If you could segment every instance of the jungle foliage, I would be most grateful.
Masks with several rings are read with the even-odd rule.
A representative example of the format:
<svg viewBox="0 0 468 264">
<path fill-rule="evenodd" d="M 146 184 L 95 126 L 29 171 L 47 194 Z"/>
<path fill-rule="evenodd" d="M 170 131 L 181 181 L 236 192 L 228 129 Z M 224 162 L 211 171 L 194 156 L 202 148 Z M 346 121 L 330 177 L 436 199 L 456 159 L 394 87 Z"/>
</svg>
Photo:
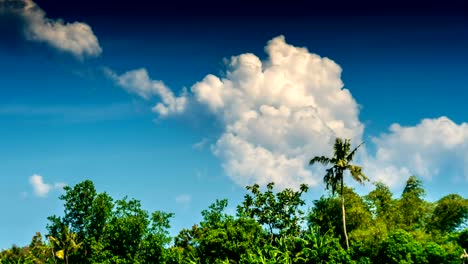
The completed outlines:
<svg viewBox="0 0 468 264">
<path fill-rule="evenodd" d="M 344 184 L 343 179 L 346 174 L 362 183 L 366 178 L 359 167 L 351 164 L 355 149 L 343 145 L 337 147 L 342 153 L 329 158 L 316 156 L 312 161 L 331 165 L 325 176 L 325 183 L 331 189 L 315 201 L 305 201 L 301 196 L 310 190 L 305 184 L 296 189 L 277 189 L 272 182 L 266 186 L 253 185 L 246 188 L 247 193 L 234 214 L 227 214 L 228 199 L 217 200 L 201 213 L 203 220 L 189 228 L 183 229 L 174 237 L 169 236 L 170 221 L 174 214 L 160 211 L 148 212 L 142 208 L 139 200 L 126 198 L 116 200 L 105 193 L 98 193 L 92 181 L 86 180 L 72 187 L 67 186 L 59 199 L 63 202 L 64 211 L 62 216 L 50 215 L 45 236 L 37 232 L 33 237 L 29 245 L 22 247 L 14 246 L 0 252 L 0 263 L 164 263 L 237 264 L 296 263 L 384 263 L 424 264 L 443 263 L 468 263 L 468 256 L 464 251 L 468 246 L 468 199 L 456 194 L 449 194 L 434 202 L 426 201 L 422 181 L 414 176 L 409 177 L 400 196 L 396 197 L 384 183 L 373 183 L 374 189 L 364 196 Z M 341 145 L 350 141 L 340 141 Z"/>
</svg>

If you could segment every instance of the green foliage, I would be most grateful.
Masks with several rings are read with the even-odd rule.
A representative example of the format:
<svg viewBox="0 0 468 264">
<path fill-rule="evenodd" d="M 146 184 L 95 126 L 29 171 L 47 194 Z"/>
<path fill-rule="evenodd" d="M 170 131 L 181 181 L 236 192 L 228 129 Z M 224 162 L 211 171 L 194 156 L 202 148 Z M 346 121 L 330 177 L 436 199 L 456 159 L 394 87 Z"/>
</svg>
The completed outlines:
<svg viewBox="0 0 468 264">
<path fill-rule="evenodd" d="M 275 190 L 274 183 L 269 183 L 264 190 L 258 185 L 247 186 L 248 193 L 241 204 L 237 206 L 237 216 L 230 215 L 225 212 L 228 205 L 228 199 L 217 200 L 201 213 L 204 220 L 187 229 L 182 229 L 171 244 L 170 221 L 174 214 L 160 211 L 150 212 L 143 209 L 139 200 L 125 198 L 115 200 L 106 193 L 98 193 L 91 181 L 84 181 L 72 187 L 64 187 L 65 192 L 60 198 L 65 206 L 63 216 L 50 216 L 45 240 L 39 232 L 34 235 L 29 245 L 24 247 L 13 246 L 0 252 L 0 263 L 41 263 L 45 264 L 72 263 L 137 264 L 141 263 L 194 264 L 288 263 L 293 264 L 318 263 L 333 263 L 367 264 L 372 263 L 431 264 L 440 263 L 457 264 L 462 262 L 461 255 L 468 264 L 468 254 L 464 255 L 464 249 L 468 249 L 468 200 L 457 194 L 449 194 L 433 204 L 424 200 L 425 191 L 421 181 L 414 176 L 409 177 L 401 197 L 395 199 L 389 188 L 381 183 L 375 183 L 375 189 L 363 197 L 344 185 L 343 176 L 346 171 L 360 183 L 367 179 L 362 173 L 361 167 L 350 164 L 358 148 L 351 150 L 350 140 L 336 139 L 333 157 L 314 157 L 311 162 L 333 165 L 326 172 L 324 180 L 330 192 L 314 201 L 306 217 L 301 210 L 306 204 L 301 197 L 309 188 L 302 184 L 299 190 Z M 339 187 L 339 196 L 334 195 Z M 302 224 L 305 218 L 307 225 Z"/>
<path fill-rule="evenodd" d="M 66 260 L 72 263 L 162 263 L 168 255 L 167 248 L 171 240 L 168 231 L 170 227 L 169 220 L 174 214 L 157 211 L 151 214 L 141 208 L 140 201 L 126 198 L 115 201 L 105 193 L 97 193 L 91 181 L 85 181 L 73 187 L 64 187 L 65 193 L 59 198 L 64 201 L 64 217 L 52 216 L 48 218 L 50 222 L 47 227 L 49 231 L 49 237 L 57 258 Z M 75 243 L 76 247 L 66 249 L 64 243 L 71 240 Z M 68 241 L 66 234 L 71 234 Z"/>
<path fill-rule="evenodd" d="M 465 249 L 468 249 L 468 228 L 466 228 L 458 234 L 457 241 L 460 246 Z"/>
<path fill-rule="evenodd" d="M 353 257 L 357 260 L 361 259 L 361 262 L 364 261 L 363 263 L 370 263 L 369 261 L 373 259 L 377 259 L 380 243 L 388 237 L 388 231 L 387 227 L 384 222 L 376 220 L 372 222 L 367 226 L 354 230 L 350 234 L 350 239 L 352 247 L 352 253 Z M 363 259 L 367 259 L 367 262 L 363 260 Z"/>
<path fill-rule="evenodd" d="M 17 245 L 13 245 L 10 249 L 4 250 L 0 253 L 0 263 L 6 263 L 10 264 L 17 263 L 26 263 L 27 260 L 29 255 L 29 247 L 18 247 Z"/>
<path fill-rule="evenodd" d="M 54 257 L 52 254 L 52 248 L 44 242 L 42 236 L 40 232 L 37 232 L 33 237 L 31 242 L 29 246 L 29 253 L 28 260 L 32 263 L 50 263 L 52 262 Z"/>
<path fill-rule="evenodd" d="M 76 233 L 70 232 L 67 226 L 63 226 L 59 235 L 55 237 L 51 236 L 48 237 L 52 248 L 56 257 L 65 261 L 65 263 L 68 263 L 69 257 L 78 251 L 82 247 L 82 242 L 78 242 Z"/>
<path fill-rule="evenodd" d="M 350 256 L 341 246 L 337 238 L 334 237 L 327 232 L 323 235 L 317 230 L 312 228 L 298 237 L 290 236 L 282 236 L 278 239 L 278 243 L 274 245 L 269 244 L 262 247 L 256 247 L 248 251 L 248 253 L 243 255 L 239 263 L 294 263 L 301 264 L 310 263 L 325 264 L 352 263 Z"/>
<path fill-rule="evenodd" d="M 465 222 L 468 218 L 468 200 L 456 194 L 451 194 L 444 197 L 437 202 L 431 218 L 429 222 L 429 229 L 433 231 L 445 232 L 453 232 Z"/>
<path fill-rule="evenodd" d="M 287 188 L 280 192 L 274 193 L 274 183 L 269 183 L 265 192 L 260 191 L 260 186 L 256 184 L 251 186 L 246 186 L 247 190 L 251 191 L 252 195 L 249 194 L 245 195 L 243 203 L 236 208 L 239 216 L 255 219 L 260 225 L 265 226 L 270 236 L 271 241 L 273 241 L 275 236 L 282 235 L 297 235 L 300 231 L 301 220 L 303 213 L 300 209 L 305 203 L 301 198 L 302 194 L 308 191 L 308 187 L 305 185 L 301 185 L 299 191 L 295 191 L 291 189 Z"/>
<path fill-rule="evenodd" d="M 372 213 L 374 218 L 384 222 L 384 223 L 388 225 L 392 225 L 395 221 L 395 216 L 397 213 L 397 202 L 393 199 L 392 194 L 389 188 L 384 184 L 378 181 L 375 185 L 375 189 L 370 192 L 369 194 L 364 197 L 366 203 L 369 209 Z"/>
<path fill-rule="evenodd" d="M 426 244 L 424 249 L 427 261 L 428 264 L 435 264 L 446 263 L 447 254 L 443 247 L 438 244 L 434 242 L 430 242 Z"/>
<path fill-rule="evenodd" d="M 201 213 L 203 217 L 204 221 L 201 224 L 208 227 L 211 226 L 215 226 L 219 223 L 225 222 L 227 220 L 232 218 L 224 212 L 228 205 L 228 200 L 226 199 L 219 200 L 217 199 L 214 203 L 210 205 L 208 210 L 203 210 Z"/>
<path fill-rule="evenodd" d="M 399 218 L 397 222 L 398 227 L 407 230 L 414 230 L 420 228 L 424 228 L 427 222 L 432 210 L 431 205 L 427 202 L 423 200 L 425 193 L 422 185 L 422 181 L 415 176 L 411 176 L 407 181 L 401 198 L 398 202 L 398 213 Z"/>
<path fill-rule="evenodd" d="M 341 213 L 341 200 L 335 196 L 329 197 L 322 196 L 319 200 L 314 201 L 314 205 L 308 214 L 307 219 L 309 226 L 314 226 L 319 227 L 322 232 L 333 232 L 337 235 L 343 234 L 342 220 Z M 350 233 L 360 228 L 368 228 L 372 222 L 372 216 L 364 200 L 350 188 L 344 187 L 343 192 L 343 196 L 346 201 L 348 201 L 345 206 L 347 217 L 347 228 Z M 341 235 L 341 240 L 345 243 L 344 239 Z"/>
<path fill-rule="evenodd" d="M 318 227 L 323 233 L 328 232 L 333 232 L 337 229 L 340 230 L 341 214 L 341 205 L 340 200 L 335 197 L 327 197 L 323 196 L 318 200 L 313 201 L 313 207 L 308 214 L 306 218 L 309 226 L 314 227 Z"/>
<path fill-rule="evenodd" d="M 319 264 L 324 263 L 350 263 L 351 261 L 350 256 L 339 243 L 339 239 L 333 236 L 332 237 L 332 233 L 328 232 L 321 234 L 318 228 L 310 228 L 309 231 L 304 233 L 301 240 L 302 245 L 302 249 L 299 255 L 302 262 L 297 263 L 315 263 Z"/>
<path fill-rule="evenodd" d="M 388 238 L 382 241 L 378 258 L 383 264 L 399 264 L 412 264 L 425 263 L 424 252 L 422 247 L 420 243 L 414 239 L 412 235 L 405 231 L 400 229 L 397 229 L 389 234 Z"/>
<path fill-rule="evenodd" d="M 175 239 L 175 245 L 177 248 L 179 256 L 192 259 L 198 263 L 219 263 L 226 261 L 236 263 L 240 260 L 240 256 L 248 251 L 247 250 L 257 245 L 265 245 L 266 235 L 259 223 L 252 219 L 243 217 L 235 218 L 224 213 L 224 211 L 227 206 L 227 200 L 217 200 L 214 204 L 210 205 L 208 210 L 203 210 L 202 213 L 204 220 L 198 225 L 193 226 L 191 230 L 183 229 Z"/>
<path fill-rule="evenodd" d="M 105 193 L 98 194 L 95 189 L 93 182 L 88 179 L 72 187 L 68 186 L 64 186 L 65 193 L 58 198 L 64 202 L 64 217 L 51 216 L 48 218 L 50 222 L 47 226 L 49 232 L 47 236 L 58 237 L 62 234 L 65 228 L 76 235 L 76 240 L 83 244 L 77 251 L 70 259 L 71 262 L 86 263 L 90 263 L 89 260 L 95 258 L 96 252 L 92 249 L 96 247 L 96 243 L 102 243 L 106 233 L 104 229 L 111 215 L 113 206 L 113 200 Z"/>
</svg>

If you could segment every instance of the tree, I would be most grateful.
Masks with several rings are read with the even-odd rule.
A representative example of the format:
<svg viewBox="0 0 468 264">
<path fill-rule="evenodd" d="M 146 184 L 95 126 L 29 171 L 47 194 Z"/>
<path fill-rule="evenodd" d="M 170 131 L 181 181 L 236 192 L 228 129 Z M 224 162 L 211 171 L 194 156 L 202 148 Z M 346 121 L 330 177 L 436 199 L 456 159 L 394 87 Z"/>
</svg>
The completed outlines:
<svg viewBox="0 0 468 264">
<path fill-rule="evenodd" d="M 382 228 L 381 221 L 373 221 L 372 216 L 362 197 L 355 193 L 352 188 L 345 186 L 343 194 L 346 201 L 345 207 L 346 215 L 346 225 L 350 241 L 353 245 L 353 252 L 359 249 L 359 252 L 373 248 L 368 245 L 377 245 L 379 241 L 375 241 L 382 237 L 382 234 L 386 234 L 386 228 Z M 343 233 L 341 211 L 341 198 L 334 196 L 323 196 L 318 200 L 314 200 L 314 205 L 307 216 L 307 220 L 310 227 L 315 228 L 319 228 L 320 234 L 323 236 L 327 233 L 333 235 L 337 235 L 341 240 L 343 247 L 345 243 Z M 362 253 L 368 255 L 369 251 Z"/>
<path fill-rule="evenodd" d="M 322 233 L 332 231 L 343 233 L 343 229 L 339 227 L 342 222 L 341 211 L 341 198 L 323 196 L 318 200 L 314 200 L 314 205 L 307 216 L 307 220 L 310 227 L 319 227 Z M 343 195 L 346 201 L 345 208 L 347 216 L 347 230 L 350 234 L 354 229 L 368 228 L 372 221 L 372 216 L 362 198 L 351 188 L 345 186 L 344 188 Z"/>
<path fill-rule="evenodd" d="M 395 220 L 396 201 L 392 197 L 393 195 L 389 188 L 383 182 L 379 182 L 375 183 L 375 189 L 364 197 L 369 208 L 372 213 L 375 220 L 381 221 L 387 225 L 388 229 L 393 229 Z"/>
<path fill-rule="evenodd" d="M 400 229 L 397 229 L 390 234 L 387 239 L 386 239 L 381 243 L 379 255 L 378 260 L 379 258 L 380 263 L 387 264 L 408 264 L 425 263 L 424 253 L 423 248 L 419 242 L 414 239 L 412 235 L 405 231 Z"/>
<path fill-rule="evenodd" d="M 355 154 L 358 149 L 362 144 L 351 150 L 351 145 L 349 139 L 342 140 L 341 138 L 336 138 L 334 146 L 334 152 L 333 157 L 317 156 L 310 160 L 309 164 L 312 165 L 316 163 L 320 163 L 324 165 L 332 164 L 332 167 L 328 168 L 324 177 L 324 181 L 326 185 L 326 189 L 331 189 L 333 195 L 340 185 L 340 190 L 342 213 L 343 230 L 347 248 L 349 249 L 348 235 L 346 229 L 346 221 L 345 202 L 343 194 L 344 182 L 344 174 L 347 170 L 355 181 L 362 183 L 369 179 L 362 173 L 362 167 L 351 164 Z"/>
<path fill-rule="evenodd" d="M 144 263 L 163 263 L 165 257 L 165 246 L 171 242 L 171 237 L 169 236 L 170 220 L 174 215 L 173 213 L 167 213 L 160 211 L 154 211 L 151 217 L 151 224 L 149 229 L 142 243 L 140 254 L 141 258 Z"/>
<path fill-rule="evenodd" d="M 271 242 L 274 242 L 275 231 L 279 234 L 296 235 L 300 232 L 300 222 L 303 212 L 298 208 L 306 203 L 301 199 L 301 195 L 309 190 L 305 184 L 301 184 L 299 192 L 291 189 L 287 188 L 280 192 L 273 193 L 274 183 L 268 183 L 266 192 L 262 192 L 258 184 L 246 187 L 253 195 L 253 196 L 249 194 L 245 195 L 243 203 L 237 207 L 237 212 L 240 217 L 248 217 L 257 220 L 258 223 L 266 227 L 270 235 Z"/>
<path fill-rule="evenodd" d="M 183 255 L 182 259 L 191 259 L 198 263 L 238 263 L 242 255 L 255 246 L 261 245 L 265 245 L 266 235 L 261 226 L 253 219 L 244 217 L 236 218 L 224 212 L 228 204 L 227 199 L 221 199 L 210 205 L 208 209 L 202 211 L 203 219 L 199 225 L 195 225 L 190 229 L 183 229 L 175 239 L 175 243 L 176 249 L 171 251 L 177 253 L 177 249 L 180 250 L 178 256 Z M 172 260 L 172 263 L 186 263 L 179 261 Z"/>
<path fill-rule="evenodd" d="M 82 242 L 77 243 L 77 234 L 69 231 L 68 227 L 64 226 L 59 237 L 49 236 L 49 240 L 53 248 L 59 249 L 55 250 L 55 256 L 59 258 L 64 260 L 66 264 L 68 264 L 69 256 L 77 252 L 81 246 Z"/>
<path fill-rule="evenodd" d="M 142 209 L 140 201 L 133 199 L 128 200 L 126 196 L 124 199 L 118 200 L 115 203 L 115 210 L 107 226 L 107 234 L 108 248 L 115 258 L 112 262 L 119 260 L 123 263 L 135 263 L 135 258 L 138 252 L 140 251 L 143 239 L 147 231 L 148 226 L 150 222 L 148 212 Z"/>
<path fill-rule="evenodd" d="M 401 219 L 397 219 L 400 228 L 408 231 L 415 230 L 423 228 L 429 218 L 431 209 L 431 205 L 423 199 L 425 192 L 424 187 L 423 189 L 422 181 L 415 176 L 411 176 L 407 181 L 400 200 L 398 201 L 399 205 L 399 211 L 396 215 Z"/>
<path fill-rule="evenodd" d="M 214 203 L 209 206 L 209 210 L 206 209 L 201 211 L 202 217 L 203 215 L 203 220 L 201 224 L 202 228 L 204 226 L 208 227 L 217 225 L 217 224 L 225 221 L 232 218 L 232 217 L 228 215 L 224 212 L 226 208 L 228 205 L 228 200 L 226 199 L 216 199 L 215 203 Z"/>
<path fill-rule="evenodd" d="M 52 248 L 47 245 L 42 239 L 42 236 L 40 232 L 36 232 L 36 233 L 33 237 L 29 245 L 29 259 L 31 263 L 39 264 L 40 263 L 51 263 L 54 257 L 51 250 Z"/>
<path fill-rule="evenodd" d="M 431 230 L 436 230 L 442 232 L 452 232 L 464 222 L 468 219 L 468 201 L 459 195 L 455 194 L 449 194 L 438 201 L 431 218 L 429 225 Z"/>
<path fill-rule="evenodd" d="M 78 240 L 83 243 L 76 254 L 71 257 L 70 262 L 79 263 L 89 263 L 93 254 L 97 254 L 93 248 L 99 248 L 102 241 L 106 232 L 104 230 L 109 220 L 112 213 L 113 203 L 113 199 L 105 193 L 97 193 L 93 182 L 89 180 L 85 180 L 72 187 L 67 185 L 64 188 L 65 193 L 58 198 L 64 202 L 64 217 L 51 216 L 47 218 L 50 222 L 47 226 L 48 232 L 48 236 L 59 237 L 63 231 L 63 227 L 67 227 L 69 231 L 76 234 Z"/>
</svg>

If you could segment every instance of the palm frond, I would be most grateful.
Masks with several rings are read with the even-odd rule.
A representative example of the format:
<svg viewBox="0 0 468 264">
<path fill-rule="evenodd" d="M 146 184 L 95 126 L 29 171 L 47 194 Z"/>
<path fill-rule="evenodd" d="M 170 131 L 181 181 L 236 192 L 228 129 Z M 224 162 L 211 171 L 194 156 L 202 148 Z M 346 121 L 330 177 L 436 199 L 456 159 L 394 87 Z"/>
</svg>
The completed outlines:
<svg viewBox="0 0 468 264">
<path fill-rule="evenodd" d="M 319 164 L 327 165 L 331 163 L 333 161 L 329 158 L 324 156 L 318 156 L 314 157 L 314 158 L 310 160 L 309 165 L 312 165 L 316 163 L 321 163 Z"/>
<path fill-rule="evenodd" d="M 324 182 L 326 185 L 326 189 L 330 190 L 331 189 L 333 196 L 335 192 L 339 183 L 339 182 L 337 179 L 335 172 L 335 168 L 334 167 L 330 167 L 332 168 L 327 169 L 324 178 Z"/>
<path fill-rule="evenodd" d="M 363 181 L 369 181 L 368 177 L 362 173 L 362 167 L 355 165 L 348 165 L 348 170 L 349 170 L 351 175 L 353 178 L 353 179 L 362 184 L 365 182 Z"/>
<path fill-rule="evenodd" d="M 359 148 L 360 147 L 365 143 L 363 142 L 360 144 L 355 148 L 347 155 L 346 159 L 348 162 L 352 161 L 356 152 Z"/>
</svg>

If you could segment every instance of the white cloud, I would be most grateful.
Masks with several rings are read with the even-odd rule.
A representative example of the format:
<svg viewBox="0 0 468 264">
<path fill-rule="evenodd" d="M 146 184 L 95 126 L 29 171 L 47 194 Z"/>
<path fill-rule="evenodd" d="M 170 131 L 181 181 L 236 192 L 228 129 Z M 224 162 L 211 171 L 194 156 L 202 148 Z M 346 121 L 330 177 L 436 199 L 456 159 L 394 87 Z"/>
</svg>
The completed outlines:
<svg viewBox="0 0 468 264">
<path fill-rule="evenodd" d="M 80 22 L 66 23 L 62 20 L 59 19 L 55 20 L 46 17 L 46 13 L 36 4 L 31 0 L 18 0 L 15 5 L 9 5 L 13 9 L 7 10 L 16 13 L 24 19 L 25 25 L 25 35 L 28 40 L 39 42 L 43 42 L 59 50 L 70 53 L 80 59 L 87 56 L 96 56 L 100 55 L 102 51 L 97 38 L 94 34 L 90 26 L 85 23 Z"/>
<path fill-rule="evenodd" d="M 349 91 L 343 88 L 340 66 L 331 60 L 309 52 L 306 48 L 295 47 L 286 43 L 284 37 L 280 36 L 269 41 L 265 49 L 269 57 L 263 62 L 255 55 L 248 53 L 233 57 L 228 62 L 229 67 L 223 79 L 210 74 L 190 88 L 199 103 L 205 106 L 224 123 L 224 131 L 213 147 L 214 154 L 220 158 L 227 173 L 233 180 L 241 185 L 274 181 L 279 187 L 296 186 L 300 183 L 315 185 L 321 181 L 322 174 L 315 174 L 307 168 L 307 161 L 314 155 L 330 154 L 332 141 L 338 136 L 352 139 L 356 142 L 361 139 L 364 126 L 358 119 L 359 107 Z"/>
<path fill-rule="evenodd" d="M 175 198 L 176 202 L 176 203 L 181 205 L 186 206 L 191 203 L 192 198 L 191 197 L 189 194 L 182 194 L 180 195 Z"/>
<path fill-rule="evenodd" d="M 178 97 L 161 81 L 151 79 L 145 69 L 132 70 L 120 76 L 109 70 L 108 74 L 120 87 L 147 100 L 156 95 L 162 99 L 152 110 L 163 117 L 187 111 L 188 103 L 197 103 L 203 106 L 221 122 L 224 131 L 212 146 L 213 153 L 220 158 L 227 174 L 240 186 L 255 183 L 265 184 L 272 181 L 279 187 L 295 187 L 302 182 L 315 186 L 322 181 L 323 169 L 319 167 L 308 168 L 308 160 L 315 155 L 331 155 L 333 142 L 336 137 L 349 138 L 356 145 L 362 140 L 364 126 L 359 119 L 359 107 L 349 90 L 343 88 L 341 77 L 341 67 L 333 61 L 310 52 L 305 48 L 296 47 L 287 43 L 281 35 L 268 42 L 265 48 L 268 58 L 263 61 L 253 54 L 247 53 L 232 57 L 227 62 L 228 69 L 221 77 L 209 74 L 192 86 L 189 93 L 185 91 Z M 364 166 L 364 171 L 372 180 L 382 181 L 392 187 L 403 185 L 408 177 L 413 174 L 428 179 L 438 175 L 450 165 L 457 175 L 464 175 L 468 181 L 468 127 L 466 123 L 456 124 L 445 116 L 435 119 L 426 119 L 416 126 L 404 127 L 397 124 L 392 125 L 389 132 L 373 138 L 372 142 L 376 148 L 376 154 L 368 154 L 366 148 L 362 148 L 356 160 Z M 206 144 L 205 139 L 192 147 L 199 148 Z M 182 195 L 175 200 L 179 202 L 190 200 Z"/>
<path fill-rule="evenodd" d="M 163 117 L 175 114 L 179 114 L 185 111 L 187 104 L 187 98 L 184 91 L 180 97 L 175 97 L 174 94 L 162 81 L 150 79 L 147 70 L 143 68 L 133 70 L 126 72 L 120 76 L 108 69 L 106 69 L 106 74 L 119 86 L 125 89 L 127 92 L 135 94 L 147 100 L 148 100 L 155 95 L 160 96 L 161 102 L 156 104 L 151 110 Z"/>
<path fill-rule="evenodd" d="M 54 189 L 62 189 L 65 185 L 65 183 L 59 182 L 51 184 L 47 183 L 45 183 L 43 177 L 40 175 L 35 174 L 29 177 L 29 183 L 32 185 L 33 189 L 35 195 L 39 197 L 43 197 L 47 196 L 48 193 Z"/>
<path fill-rule="evenodd" d="M 457 124 L 445 116 L 434 119 L 424 119 L 418 125 L 404 127 L 398 124 L 394 124 L 390 127 L 389 132 L 378 137 L 373 138 L 373 142 L 376 146 L 376 152 L 374 156 L 365 158 L 364 166 L 368 172 L 375 180 L 379 180 L 391 186 L 403 185 L 408 176 L 413 175 L 420 176 L 428 180 L 443 173 L 448 173 L 458 175 L 464 175 L 468 181 L 468 123 Z"/>
</svg>

